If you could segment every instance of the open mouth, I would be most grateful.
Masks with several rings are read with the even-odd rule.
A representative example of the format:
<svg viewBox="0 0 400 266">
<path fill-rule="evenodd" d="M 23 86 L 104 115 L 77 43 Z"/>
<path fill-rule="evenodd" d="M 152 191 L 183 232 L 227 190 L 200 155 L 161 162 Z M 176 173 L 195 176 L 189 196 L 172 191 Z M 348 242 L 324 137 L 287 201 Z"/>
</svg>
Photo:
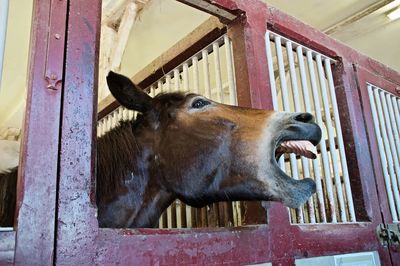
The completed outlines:
<svg viewBox="0 0 400 266">
<path fill-rule="evenodd" d="M 310 159 L 316 159 L 317 157 L 317 151 L 316 146 L 309 141 L 307 140 L 287 140 L 289 141 L 284 141 L 278 144 L 278 145 L 275 151 L 275 157 L 277 161 L 283 154 L 288 154 L 293 153 L 300 156 L 303 156 Z"/>
</svg>

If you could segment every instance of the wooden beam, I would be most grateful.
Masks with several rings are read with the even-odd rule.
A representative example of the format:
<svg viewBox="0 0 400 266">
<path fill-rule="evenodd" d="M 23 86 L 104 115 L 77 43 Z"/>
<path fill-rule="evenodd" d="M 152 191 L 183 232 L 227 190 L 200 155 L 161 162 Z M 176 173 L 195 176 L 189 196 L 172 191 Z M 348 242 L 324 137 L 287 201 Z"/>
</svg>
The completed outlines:
<svg viewBox="0 0 400 266">
<path fill-rule="evenodd" d="M 240 15 L 241 11 L 233 11 L 225 8 L 219 5 L 206 0 L 177 0 L 177 1 L 187 5 L 210 14 L 220 19 L 223 23 L 227 24 L 233 21 Z"/>
<path fill-rule="evenodd" d="M 111 70 L 119 70 L 124 52 L 128 41 L 128 39 L 138 11 L 138 7 L 136 3 L 129 3 L 125 8 L 124 12 L 121 19 L 114 45 L 113 46 L 111 57 Z"/>
</svg>

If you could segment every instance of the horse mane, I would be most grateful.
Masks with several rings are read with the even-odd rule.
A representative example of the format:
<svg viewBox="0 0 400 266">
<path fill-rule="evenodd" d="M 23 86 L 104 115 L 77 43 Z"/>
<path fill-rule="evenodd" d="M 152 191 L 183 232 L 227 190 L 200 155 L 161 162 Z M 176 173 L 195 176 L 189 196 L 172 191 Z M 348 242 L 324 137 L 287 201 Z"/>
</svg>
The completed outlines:
<svg viewBox="0 0 400 266">
<path fill-rule="evenodd" d="M 173 93 L 159 93 L 154 99 L 154 103 L 157 107 L 150 111 L 151 114 L 138 115 L 136 120 L 125 121 L 119 122 L 118 126 L 108 132 L 97 140 L 97 181 L 96 185 L 97 203 L 104 203 L 112 201 L 118 196 L 127 192 L 125 181 L 127 177 L 138 172 L 139 165 L 137 153 L 140 149 L 133 131 L 142 124 L 146 123 L 146 116 L 155 117 L 159 117 L 161 109 L 173 105 L 179 104 L 185 99 L 186 93 L 177 92 Z M 134 180 L 139 185 L 143 185 L 143 180 Z M 135 178 L 139 178 L 137 175 Z"/>
<path fill-rule="evenodd" d="M 121 121 L 117 127 L 108 132 L 97 140 L 97 182 L 96 186 L 97 202 L 107 202 L 113 200 L 115 196 L 127 191 L 124 185 L 125 178 L 134 170 L 136 162 L 136 157 L 135 152 L 137 149 L 137 145 L 133 131 L 133 125 L 134 121 Z"/>
<path fill-rule="evenodd" d="M 18 169 L 17 167 L 8 172 L 4 173 L 0 173 L 0 227 L 12 227 L 14 222 L 15 209 L 16 203 L 16 188 Z"/>
</svg>

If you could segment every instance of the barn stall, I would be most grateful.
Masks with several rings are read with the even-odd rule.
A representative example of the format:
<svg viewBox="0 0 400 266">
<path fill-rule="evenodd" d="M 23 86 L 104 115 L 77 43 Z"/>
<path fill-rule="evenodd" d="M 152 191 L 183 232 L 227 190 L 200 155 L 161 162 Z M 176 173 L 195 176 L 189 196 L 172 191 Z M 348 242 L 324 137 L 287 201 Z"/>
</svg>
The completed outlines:
<svg viewBox="0 0 400 266">
<path fill-rule="evenodd" d="M 291 155 L 280 160 L 281 168 L 295 178 L 311 175 L 317 183 L 317 192 L 302 209 L 290 210 L 277 203 L 262 203 L 240 202 L 214 204 L 202 209 L 194 209 L 178 201 L 172 204 L 160 219 L 160 229 L 120 229 L 98 228 L 93 198 L 94 138 L 107 132 L 122 120 L 134 118 L 135 113 L 122 109 L 111 97 L 104 96 L 104 75 L 110 69 L 119 70 L 127 34 L 131 26 L 119 18 L 133 18 L 146 2 L 115 9 L 115 16 L 100 17 L 101 3 L 73 2 L 35 3 L 34 18 L 38 26 L 34 32 L 33 43 L 46 40 L 46 46 L 36 45 L 32 53 L 29 91 L 18 188 L 18 219 L 13 230 L 2 232 L 1 258 L 4 263 L 71 264 L 79 263 L 88 264 L 245 264 L 268 263 L 287 265 L 307 265 L 313 258 L 321 263 L 331 261 L 379 261 L 384 265 L 395 265 L 400 258 L 391 241 L 384 237 L 388 227 L 395 232 L 399 214 L 399 130 L 399 75 L 394 71 L 362 55 L 262 2 L 251 1 L 180 1 L 215 16 L 198 27 L 190 34 L 131 78 L 151 95 L 177 90 L 194 91 L 221 102 L 261 108 L 291 111 L 307 111 L 315 113 L 317 122 L 323 130 L 324 138 L 318 148 L 318 159 L 313 161 Z M 98 95 L 94 92 L 98 82 L 101 101 L 97 107 Z M 45 147 L 49 157 L 57 160 L 40 157 Z M 50 25 L 50 38 L 44 28 Z M 46 113 L 40 108 L 45 102 L 47 107 Z M 107 41 L 116 45 L 102 47 Z M 43 63 L 43 53 L 47 61 Z"/>
</svg>

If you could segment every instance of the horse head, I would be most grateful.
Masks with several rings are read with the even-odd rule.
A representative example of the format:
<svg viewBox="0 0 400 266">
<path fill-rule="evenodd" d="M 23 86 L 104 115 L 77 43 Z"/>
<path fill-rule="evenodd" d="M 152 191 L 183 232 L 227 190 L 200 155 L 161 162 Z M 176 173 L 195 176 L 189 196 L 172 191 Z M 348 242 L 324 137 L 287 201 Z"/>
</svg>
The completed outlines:
<svg viewBox="0 0 400 266">
<path fill-rule="evenodd" d="M 280 169 L 277 161 L 282 154 L 294 152 L 315 159 L 316 152 L 315 147 L 321 139 L 321 130 L 310 113 L 291 113 L 245 108 L 218 103 L 197 94 L 169 93 L 157 95 L 154 99 L 134 85 L 127 77 L 110 72 L 107 81 L 110 91 L 120 104 L 129 109 L 142 112 L 132 124 L 132 131 L 135 138 L 135 146 L 132 155 L 141 162 L 134 175 L 146 175 L 145 190 L 135 190 L 135 193 L 143 194 L 141 203 L 147 206 L 152 206 L 154 214 L 147 214 L 144 220 L 139 219 L 141 210 L 135 210 L 133 214 L 124 213 L 124 217 L 130 217 L 122 224 L 132 227 L 154 225 L 165 208 L 176 198 L 194 207 L 201 207 L 213 202 L 237 200 L 255 200 L 278 201 L 291 208 L 300 207 L 315 191 L 315 182 L 309 178 L 294 180 Z M 152 197 L 144 204 L 148 191 Z M 130 188 L 126 185 L 125 193 L 129 194 Z M 138 157 L 137 153 L 143 154 Z"/>
</svg>

